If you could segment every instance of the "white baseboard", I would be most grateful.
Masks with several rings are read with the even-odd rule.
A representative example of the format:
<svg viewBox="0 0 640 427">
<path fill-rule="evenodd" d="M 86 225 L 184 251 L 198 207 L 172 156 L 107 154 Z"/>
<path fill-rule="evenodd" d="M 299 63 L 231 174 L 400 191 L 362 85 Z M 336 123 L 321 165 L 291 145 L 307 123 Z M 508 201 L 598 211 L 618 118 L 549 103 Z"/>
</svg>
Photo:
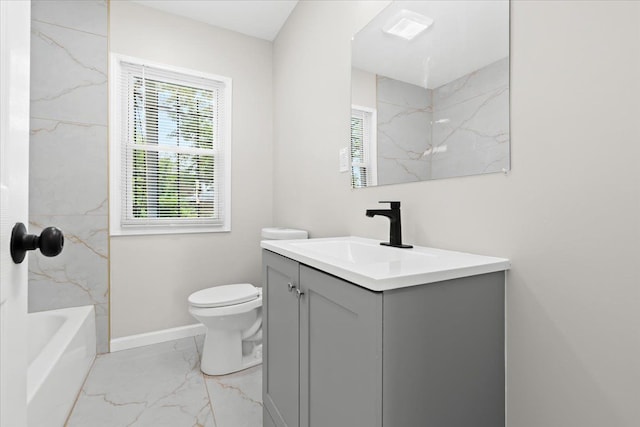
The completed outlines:
<svg viewBox="0 0 640 427">
<path fill-rule="evenodd" d="M 205 326 L 201 324 L 195 324 L 168 329 L 146 333 L 112 339 L 110 342 L 110 352 L 115 352 L 128 349 L 145 346 L 178 339 L 204 334 L 206 330 Z"/>
</svg>

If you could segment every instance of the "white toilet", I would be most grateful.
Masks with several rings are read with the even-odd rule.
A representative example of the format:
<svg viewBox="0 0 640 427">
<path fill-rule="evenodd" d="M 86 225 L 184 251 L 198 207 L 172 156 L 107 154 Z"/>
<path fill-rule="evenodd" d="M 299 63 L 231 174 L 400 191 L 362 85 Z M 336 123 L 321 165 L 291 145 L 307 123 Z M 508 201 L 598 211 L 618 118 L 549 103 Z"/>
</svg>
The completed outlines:
<svg viewBox="0 0 640 427">
<path fill-rule="evenodd" d="M 217 286 L 197 291 L 188 297 L 190 314 L 203 324 L 207 328 L 201 360 L 201 370 L 207 375 L 222 375 L 245 369 L 260 364 L 262 360 L 262 289 L 248 283 Z M 307 231 L 285 228 L 263 228 L 261 238 L 272 240 L 306 239 L 308 235 Z"/>
</svg>

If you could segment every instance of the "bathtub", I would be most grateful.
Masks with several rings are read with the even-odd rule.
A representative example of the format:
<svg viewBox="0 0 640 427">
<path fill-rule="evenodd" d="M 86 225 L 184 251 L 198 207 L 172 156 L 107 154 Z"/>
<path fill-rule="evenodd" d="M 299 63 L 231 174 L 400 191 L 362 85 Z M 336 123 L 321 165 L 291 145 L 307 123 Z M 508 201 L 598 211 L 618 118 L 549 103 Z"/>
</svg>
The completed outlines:
<svg viewBox="0 0 640 427">
<path fill-rule="evenodd" d="M 95 316 L 93 306 L 83 306 L 32 313 L 28 314 L 28 350 L 27 391 L 27 409 L 28 427 L 63 427 L 96 355 Z"/>
</svg>

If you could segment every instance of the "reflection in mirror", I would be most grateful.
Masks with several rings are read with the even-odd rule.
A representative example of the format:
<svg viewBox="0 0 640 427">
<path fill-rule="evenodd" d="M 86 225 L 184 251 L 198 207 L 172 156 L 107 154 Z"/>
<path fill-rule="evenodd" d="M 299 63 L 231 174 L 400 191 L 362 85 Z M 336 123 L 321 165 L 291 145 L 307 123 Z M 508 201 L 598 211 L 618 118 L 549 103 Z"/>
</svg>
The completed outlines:
<svg viewBox="0 0 640 427">
<path fill-rule="evenodd" d="M 506 171 L 510 168 L 509 142 L 509 0 L 489 1 L 424 1 L 395 1 L 354 36 L 352 47 L 352 108 L 351 131 L 352 184 L 355 188 Z"/>
</svg>

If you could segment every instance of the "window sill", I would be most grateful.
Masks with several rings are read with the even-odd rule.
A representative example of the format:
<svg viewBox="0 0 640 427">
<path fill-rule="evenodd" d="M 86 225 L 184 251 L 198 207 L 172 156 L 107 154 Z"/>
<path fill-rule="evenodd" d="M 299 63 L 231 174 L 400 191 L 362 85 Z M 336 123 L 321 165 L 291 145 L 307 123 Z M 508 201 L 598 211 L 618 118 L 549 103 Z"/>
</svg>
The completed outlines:
<svg viewBox="0 0 640 427">
<path fill-rule="evenodd" d="M 220 233 L 231 232 L 230 226 L 203 226 L 199 227 L 195 226 L 159 226 L 157 227 L 129 227 L 125 228 L 117 227 L 116 229 L 112 228 L 109 233 L 110 237 L 129 236 L 154 235 L 179 234 L 199 234 Z"/>
</svg>

